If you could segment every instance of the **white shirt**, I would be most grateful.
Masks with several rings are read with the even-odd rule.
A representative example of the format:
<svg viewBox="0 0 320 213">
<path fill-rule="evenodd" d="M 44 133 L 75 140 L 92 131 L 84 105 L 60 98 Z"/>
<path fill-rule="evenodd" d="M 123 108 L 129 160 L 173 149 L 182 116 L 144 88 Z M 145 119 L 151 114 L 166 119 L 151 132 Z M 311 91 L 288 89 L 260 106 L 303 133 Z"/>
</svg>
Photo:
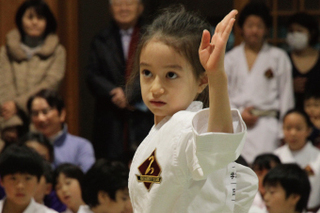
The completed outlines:
<svg viewBox="0 0 320 213">
<path fill-rule="evenodd" d="M 127 61 L 128 58 L 129 50 L 131 39 L 131 37 L 134 29 L 133 27 L 126 30 L 122 30 L 121 28 L 120 33 L 121 37 L 122 45 L 124 56 Z"/>
<path fill-rule="evenodd" d="M 33 197 L 25 210 L 24 209 L 23 213 L 59 213 L 54 210 L 47 207 L 34 201 Z M 6 199 L 6 198 L 0 201 L 0 212 L 4 211 L 3 210 L 3 206 Z"/>
<path fill-rule="evenodd" d="M 212 204 L 213 208 L 204 212 L 232 212 L 235 207 L 234 201 L 237 197 L 237 188 L 247 188 L 253 194 L 247 193 L 248 199 L 244 199 L 250 206 L 257 188 L 257 179 L 255 175 L 249 172 L 245 175 L 250 183 L 241 185 L 243 178 L 238 179 L 237 166 L 239 165 L 233 162 L 240 154 L 244 141 L 246 127 L 237 109 L 232 111 L 234 134 L 207 132 L 209 109 L 201 110 L 202 104 L 198 102 L 193 102 L 187 109 L 176 113 L 171 117 L 167 116 L 162 121 L 152 128 L 148 135 L 140 145 L 137 150 L 132 162 L 129 177 L 129 190 L 134 212 L 139 213 L 168 213 L 175 212 L 179 213 L 194 212 L 200 212 L 203 207 Z M 214 200 L 203 200 L 208 198 L 207 194 Z M 211 180 L 211 174 L 216 180 Z"/>
<path fill-rule="evenodd" d="M 93 211 L 91 211 L 88 205 L 81 205 L 77 213 L 93 213 Z"/>
</svg>

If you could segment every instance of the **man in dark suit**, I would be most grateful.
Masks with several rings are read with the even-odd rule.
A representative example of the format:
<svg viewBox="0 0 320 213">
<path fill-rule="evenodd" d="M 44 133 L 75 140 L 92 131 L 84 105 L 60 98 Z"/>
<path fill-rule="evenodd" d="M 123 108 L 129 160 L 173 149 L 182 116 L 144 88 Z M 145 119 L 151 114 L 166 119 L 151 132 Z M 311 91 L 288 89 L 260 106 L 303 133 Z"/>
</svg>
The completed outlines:
<svg viewBox="0 0 320 213">
<path fill-rule="evenodd" d="M 122 160 L 126 151 L 134 151 L 134 148 L 140 143 L 144 136 L 142 132 L 147 134 L 153 122 L 151 113 L 147 111 L 136 110 L 132 111 L 128 103 L 124 89 L 128 76 L 130 75 L 134 53 L 139 40 L 141 27 L 141 17 L 144 7 L 141 0 L 110 0 L 110 6 L 112 19 L 107 28 L 103 30 L 95 36 L 92 42 L 88 68 L 88 76 L 87 81 L 89 88 L 94 96 L 96 101 L 95 108 L 93 144 L 95 149 L 96 158 L 105 158 L 113 160 Z M 139 123 L 136 122 L 138 117 L 141 117 Z"/>
</svg>

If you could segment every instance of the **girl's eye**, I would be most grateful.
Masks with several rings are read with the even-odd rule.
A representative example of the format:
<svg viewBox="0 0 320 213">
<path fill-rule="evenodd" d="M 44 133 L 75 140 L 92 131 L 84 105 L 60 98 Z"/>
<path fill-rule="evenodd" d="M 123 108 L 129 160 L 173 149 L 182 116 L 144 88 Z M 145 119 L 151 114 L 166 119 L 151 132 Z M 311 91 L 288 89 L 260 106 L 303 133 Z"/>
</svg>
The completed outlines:
<svg viewBox="0 0 320 213">
<path fill-rule="evenodd" d="M 168 78 L 173 79 L 177 78 L 178 77 L 176 73 L 172 72 L 168 72 L 167 75 Z"/>
<path fill-rule="evenodd" d="M 152 75 L 152 73 L 148 70 L 142 70 L 142 74 L 147 77 L 151 77 Z"/>
</svg>

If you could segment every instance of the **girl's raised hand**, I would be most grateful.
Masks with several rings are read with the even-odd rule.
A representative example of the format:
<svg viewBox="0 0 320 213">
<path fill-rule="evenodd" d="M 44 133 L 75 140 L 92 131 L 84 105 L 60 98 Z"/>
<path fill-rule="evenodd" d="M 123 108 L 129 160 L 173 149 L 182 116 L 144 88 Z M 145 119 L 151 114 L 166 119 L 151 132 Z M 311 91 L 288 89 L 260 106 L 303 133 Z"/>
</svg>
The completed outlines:
<svg viewBox="0 0 320 213">
<path fill-rule="evenodd" d="M 226 45 L 229 36 L 235 21 L 235 17 L 238 12 L 237 10 L 232 10 L 229 14 L 225 16 L 223 20 L 216 26 L 215 32 L 210 43 L 210 38 L 211 36 L 209 31 L 204 29 L 201 42 L 199 49 L 199 57 L 202 65 L 206 71 L 207 74 L 215 73 L 218 69 L 224 71 L 224 57 Z"/>
</svg>

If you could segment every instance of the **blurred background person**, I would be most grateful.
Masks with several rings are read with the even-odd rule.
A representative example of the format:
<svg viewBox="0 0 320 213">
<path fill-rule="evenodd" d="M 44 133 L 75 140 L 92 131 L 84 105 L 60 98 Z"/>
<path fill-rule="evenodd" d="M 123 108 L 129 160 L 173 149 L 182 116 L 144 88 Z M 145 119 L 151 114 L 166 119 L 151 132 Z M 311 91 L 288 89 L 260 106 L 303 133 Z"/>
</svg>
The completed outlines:
<svg viewBox="0 0 320 213">
<path fill-rule="evenodd" d="M 1 67 L 0 72 L 0 91 L 1 119 L 7 120 L 18 114 L 24 120 L 26 127 L 26 103 L 30 96 L 44 88 L 49 88 L 57 91 L 65 73 L 66 55 L 65 48 L 59 43 L 59 39 L 56 33 L 57 24 L 56 20 L 47 4 L 41 0 L 25 0 L 17 11 L 15 20 L 17 28 L 9 32 L 6 37 L 6 44 L 1 47 L 0 54 Z"/>
<path fill-rule="evenodd" d="M 40 132 L 46 136 L 54 147 L 54 159 L 53 163 L 54 168 L 63 163 L 69 163 L 77 165 L 85 172 L 92 166 L 95 161 L 94 151 L 91 143 L 87 140 L 69 133 L 67 125 L 65 121 L 67 113 L 65 107 L 63 99 L 59 96 L 57 92 L 52 90 L 44 89 L 29 98 L 27 105 L 33 127 L 36 131 Z"/>
<path fill-rule="evenodd" d="M 301 12 L 291 16 L 288 22 L 288 32 L 286 40 L 291 50 L 289 54 L 292 65 L 292 71 L 294 90 L 295 103 L 295 107 L 303 111 L 303 104 L 304 94 L 307 88 L 310 87 L 318 86 L 320 79 L 320 62 L 319 51 L 314 47 L 318 43 L 319 35 L 318 23 L 314 17 L 306 13 Z"/>
<path fill-rule="evenodd" d="M 143 22 L 141 17 L 144 7 L 142 0 L 110 0 L 110 10 L 112 15 L 112 19 L 106 28 L 97 34 L 92 40 L 88 67 L 87 65 L 88 73 L 87 81 L 89 88 L 95 99 L 95 108 L 93 138 L 93 143 L 95 150 L 96 158 L 104 158 L 114 160 L 123 160 L 125 152 L 129 152 L 135 149 L 144 138 L 153 124 L 153 117 L 142 101 L 139 89 L 135 94 L 130 94 L 134 102 L 129 104 L 127 95 L 125 92 L 125 84 L 131 72 L 135 50 L 140 38 L 140 33 L 143 26 Z"/>
<path fill-rule="evenodd" d="M 272 22 L 269 9 L 264 3 L 252 1 L 247 4 L 242 10 L 237 18 L 241 31 L 243 39 L 242 43 L 228 52 L 225 57 L 225 68 L 228 79 L 228 87 L 231 106 L 240 110 L 242 117 L 248 128 L 248 132 L 246 142 L 242 151 L 242 155 L 250 165 L 256 156 L 262 153 L 268 152 L 272 152 L 278 147 L 281 134 L 281 123 L 278 117 L 282 118 L 288 109 L 292 108 L 294 104 L 291 71 L 291 64 L 287 53 L 282 49 L 269 45 L 266 40 Z"/>
</svg>

